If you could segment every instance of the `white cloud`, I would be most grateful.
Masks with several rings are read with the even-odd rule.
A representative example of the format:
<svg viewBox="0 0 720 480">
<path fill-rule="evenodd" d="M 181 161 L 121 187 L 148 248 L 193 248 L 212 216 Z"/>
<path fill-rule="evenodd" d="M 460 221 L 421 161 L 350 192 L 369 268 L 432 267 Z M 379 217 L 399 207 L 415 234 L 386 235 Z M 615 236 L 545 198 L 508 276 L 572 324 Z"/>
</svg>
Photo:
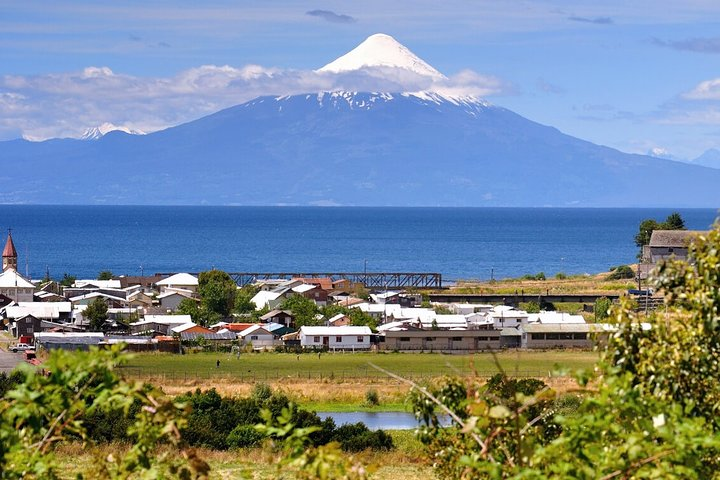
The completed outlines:
<svg viewBox="0 0 720 480">
<path fill-rule="evenodd" d="M 81 71 L 33 76 L 0 76 L 0 139 L 16 137 L 18 131 L 26 138 L 36 140 L 58 137 L 79 137 L 85 130 L 108 122 L 135 130 L 150 132 L 173 126 L 264 95 L 287 95 L 331 90 L 380 91 L 394 92 L 432 90 L 455 95 L 489 96 L 508 92 L 512 89 L 498 78 L 466 70 L 439 82 L 403 69 L 393 68 L 376 68 L 355 72 L 333 73 L 302 70 L 286 70 L 255 65 L 248 65 L 238 68 L 230 66 L 205 65 L 183 71 L 172 77 L 138 77 L 115 72 L 107 67 L 90 66 Z"/>
<path fill-rule="evenodd" d="M 682 98 L 690 100 L 720 100 L 720 78 L 716 78 L 710 80 L 704 81 L 699 84 L 692 90 L 683 94 Z"/>
</svg>

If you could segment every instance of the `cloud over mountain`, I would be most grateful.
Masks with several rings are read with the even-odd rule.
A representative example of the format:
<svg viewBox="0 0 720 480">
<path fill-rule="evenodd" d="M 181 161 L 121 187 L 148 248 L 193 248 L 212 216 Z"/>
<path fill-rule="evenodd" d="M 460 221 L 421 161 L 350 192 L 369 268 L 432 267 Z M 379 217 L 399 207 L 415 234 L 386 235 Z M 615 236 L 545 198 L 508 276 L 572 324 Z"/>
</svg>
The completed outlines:
<svg viewBox="0 0 720 480">
<path fill-rule="evenodd" d="M 179 124 L 262 95 L 286 95 L 310 92 L 340 90 L 363 91 L 417 91 L 431 89 L 448 93 L 489 96 L 512 92 L 512 86 L 498 78 L 466 70 L 444 79 L 432 79 L 404 69 L 388 67 L 369 67 L 358 71 L 332 72 L 270 68 L 258 65 L 233 66 L 204 65 L 182 71 L 171 77 L 141 77 L 116 72 L 105 66 L 91 66 L 80 71 L 31 76 L 11 75 L 0 77 L 0 140 L 17 138 L 19 132 L 28 139 L 37 140 L 58 137 L 80 137 L 86 129 L 108 122 L 147 132 L 155 131 Z"/>
</svg>

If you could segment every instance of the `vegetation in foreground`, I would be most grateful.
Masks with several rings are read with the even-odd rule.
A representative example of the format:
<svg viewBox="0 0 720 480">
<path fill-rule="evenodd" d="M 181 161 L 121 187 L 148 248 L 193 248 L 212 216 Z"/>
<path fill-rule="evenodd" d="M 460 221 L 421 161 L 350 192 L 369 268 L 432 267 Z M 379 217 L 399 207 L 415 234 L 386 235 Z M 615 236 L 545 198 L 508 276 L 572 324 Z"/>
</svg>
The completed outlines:
<svg viewBox="0 0 720 480">
<path fill-rule="evenodd" d="M 576 375 L 580 386 L 575 400 L 538 385 L 528 387 L 506 378 L 501 379 L 500 387 L 459 379 L 427 387 L 415 386 L 415 411 L 426 422 L 421 437 L 440 477 L 458 479 L 493 478 L 533 479 L 572 478 L 588 479 L 645 478 L 720 479 L 720 387 L 718 367 L 720 360 L 720 225 L 708 235 L 699 237 L 691 247 L 688 262 L 669 261 L 661 265 L 656 273 L 656 286 L 665 294 L 666 310 L 641 318 L 625 303 L 612 311 L 617 330 L 610 338 L 599 365 L 597 378 L 586 372 Z M 441 429 L 436 419 L 439 412 L 453 416 L 456 427 Z"/>
</svg>

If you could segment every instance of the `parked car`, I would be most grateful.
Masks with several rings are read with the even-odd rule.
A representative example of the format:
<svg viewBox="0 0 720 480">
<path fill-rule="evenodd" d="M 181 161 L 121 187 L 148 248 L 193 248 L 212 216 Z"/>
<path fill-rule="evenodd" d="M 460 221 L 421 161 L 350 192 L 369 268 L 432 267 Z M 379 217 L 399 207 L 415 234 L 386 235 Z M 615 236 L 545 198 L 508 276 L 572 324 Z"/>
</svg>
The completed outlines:
<svg viewBox="0 0 720 480">
<path fill-rule="evenodd" d="M 21 351 L 31 350 L 35 348 L 31 345 L 24 343 L 18 343 L 18 344 L 11 347 L 10 350 L 14 353 Z"/>
</svg>

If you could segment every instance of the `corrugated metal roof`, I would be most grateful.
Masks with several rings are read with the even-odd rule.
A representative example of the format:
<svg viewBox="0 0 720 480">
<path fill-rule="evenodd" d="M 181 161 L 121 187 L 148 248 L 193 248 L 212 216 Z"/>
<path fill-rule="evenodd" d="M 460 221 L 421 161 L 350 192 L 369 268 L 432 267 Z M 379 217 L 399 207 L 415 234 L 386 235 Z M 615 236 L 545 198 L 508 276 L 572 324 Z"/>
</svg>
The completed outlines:
<svg viewBox="0 0 720 480">
<path fill-rule="evenodd" d="M 237 339 L 236 334 L 232 332 L 218 333 L 203 333 L 183 332 L 179 334 L 183 341 L 188 341 L 195 340 L 200 337 L 211 341 L 215 340 L 216 341 L 222 340 L 231 341 Z"/>
</svg>

